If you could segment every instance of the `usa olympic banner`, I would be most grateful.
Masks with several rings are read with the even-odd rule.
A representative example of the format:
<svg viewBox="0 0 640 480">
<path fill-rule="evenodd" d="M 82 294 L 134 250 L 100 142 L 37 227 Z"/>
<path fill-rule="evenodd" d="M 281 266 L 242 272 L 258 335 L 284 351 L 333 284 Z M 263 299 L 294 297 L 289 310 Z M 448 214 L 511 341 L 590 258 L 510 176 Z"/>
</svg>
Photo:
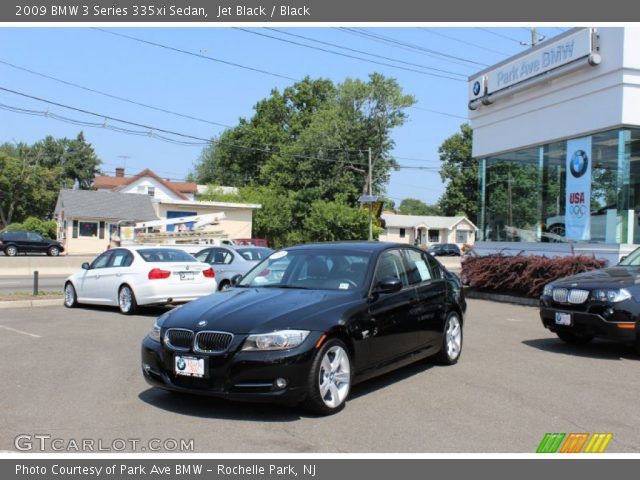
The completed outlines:
<svg viewBox="0 0 640 480">
<path fill-rule="evenodd" d="M 567 140 L 566 190 L 565 217 L 565 238 L 572 240 L 591 240 L 590 223 L 591 169 L 591 159 L 592 141 L 591 137 Z"/>
</svg>

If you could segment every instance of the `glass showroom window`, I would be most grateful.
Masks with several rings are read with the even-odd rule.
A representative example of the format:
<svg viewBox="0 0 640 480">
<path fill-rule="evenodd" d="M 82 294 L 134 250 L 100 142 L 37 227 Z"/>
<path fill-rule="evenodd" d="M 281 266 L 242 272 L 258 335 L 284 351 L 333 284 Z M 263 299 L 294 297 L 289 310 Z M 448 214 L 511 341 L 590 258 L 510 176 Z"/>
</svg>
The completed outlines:
<svg viewBox="0 0 640 480">
<path fill-rule="evenodd" d="M 98 232 L 99 226 L 98 222 L 91 222 L 79 221 L 79 236 L 81 237 L 98 238 Z"/>
<path fill-rule="evenodd" d="M 640 243 L 640 129 L 626 129 L 602 132 L 581 139 L 560 141 L 480 160 L 481 210 L 480 219 L 481 239 L 491 241 L 519 241 L 613 243 Z M 590 191 L 586 192 L 588 207 L 587 221 L 583 237 L 578 239 L 567 231 L 566 211 L 567 195 L 567 147 L 573 149 L 586 148 L 590 175 Z M 575 144 L 586 145 L 580 148 Z"/>
</svg>

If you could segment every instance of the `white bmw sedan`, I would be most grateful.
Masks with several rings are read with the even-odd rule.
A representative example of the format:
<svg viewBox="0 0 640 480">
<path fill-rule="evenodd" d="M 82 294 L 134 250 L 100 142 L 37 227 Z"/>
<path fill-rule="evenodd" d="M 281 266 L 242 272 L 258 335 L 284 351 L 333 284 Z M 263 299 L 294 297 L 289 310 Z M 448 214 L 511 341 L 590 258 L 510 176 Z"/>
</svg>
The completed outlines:
<svg viewBox="0 0 640 480">
<path fill-rule="evenodd" d="M 81 271 L 66 278 L 64 289 L 64 305 L 70 309 L 80 304 L 89 304 L 118 306 L 122 314 L 133 314 L 141 305 L 162 305 L 184 303 L 214 293 L 217 288 L 214 269 L 208 264 L 200 262 L 184 251 L 176 248 L 136 246 L 109 250 L 96 257 L 91 264 L 83 263 Z"/>
</svg>

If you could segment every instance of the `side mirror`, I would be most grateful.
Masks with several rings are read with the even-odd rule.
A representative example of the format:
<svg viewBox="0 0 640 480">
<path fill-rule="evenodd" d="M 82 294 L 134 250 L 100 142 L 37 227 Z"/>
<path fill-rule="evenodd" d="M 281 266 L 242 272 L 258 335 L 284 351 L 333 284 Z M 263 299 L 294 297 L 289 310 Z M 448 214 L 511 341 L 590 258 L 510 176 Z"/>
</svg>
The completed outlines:
<svg viewBox="0 0 640 480">
<path fill-rule="evenodd" d="M 81 266 L 82 269 L 85 270 L 89 270 L 90 268 L 90 264 L 88 262 L 84 262 Z"/>
<path fill-rule="evenodd" d="M 625 256 L 622 256 L 619 261 L 619 263 L 623 261 L 627 258 L 626 254 Z"/>
<path fill-rule="evenodd" d="M 376 285 L 374 289 L 374 293 L 379 293 L 386 294 L 393 293 L 397 292 L 401 290 L 403 286 L 401 280 L 396 277 L 389 276 L 387 277 L 383 277 Z"/>
<path fill-rule="evenodd" d="M 236 286 L 241 280 L 244 277 L 240 274 L 237 274 L 233 276 L 230 281 L 232 286 Z"/>
</svg>

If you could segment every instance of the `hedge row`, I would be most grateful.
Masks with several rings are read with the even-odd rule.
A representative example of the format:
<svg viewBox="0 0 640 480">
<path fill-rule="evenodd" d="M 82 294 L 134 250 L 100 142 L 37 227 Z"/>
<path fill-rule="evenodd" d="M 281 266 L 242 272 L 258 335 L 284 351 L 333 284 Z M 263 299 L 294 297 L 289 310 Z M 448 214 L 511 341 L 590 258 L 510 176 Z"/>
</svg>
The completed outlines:
<svg viewBox="0 0 640 480">
<path fill-rule="evenodd" d="M 519 294 L 529 297 L 538 297 L 542 292 L 544 285 L 556 279 L 605 267 L 605 262 L 594 257 L 585 255 L 549 258 L 544 256 L 526 256 L 522 255 L 512 256 L 497 254 L 478 257 L 466 257 L 462 265 L 461 275 L 464 282 L 471 287 L 486 290 L 493 290 L 505 293 Z"/>
</svg>

